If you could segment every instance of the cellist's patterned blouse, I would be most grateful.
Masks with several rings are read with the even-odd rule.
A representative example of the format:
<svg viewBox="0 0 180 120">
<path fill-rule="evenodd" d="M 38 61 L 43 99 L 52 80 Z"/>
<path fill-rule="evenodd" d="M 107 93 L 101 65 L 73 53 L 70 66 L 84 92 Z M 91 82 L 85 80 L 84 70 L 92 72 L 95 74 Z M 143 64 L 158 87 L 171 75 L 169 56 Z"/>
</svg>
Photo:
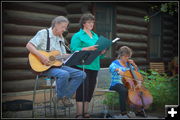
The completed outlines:
<svg viewBox="0 0 180 120">
<path fill-rule="evenodd" d="M 126 67 L 122 66 L 118 60 L 114 60 L 109 67 L 109 71 L 111 74 L 111 81 L 110 86 L 113 86 L 119 83 L 122 84 L 123 84 L 122 80 L 122 76 L 117 73 L 119 72 L 115 71 L 117 68 L 123 71 L 124 72 L 131 69 L 130 68 L 130 67 Z M 135 68 L 131 65 L 133 69 Z M 127 66 L 127 62 L 126 65 Z"/>
</svg>

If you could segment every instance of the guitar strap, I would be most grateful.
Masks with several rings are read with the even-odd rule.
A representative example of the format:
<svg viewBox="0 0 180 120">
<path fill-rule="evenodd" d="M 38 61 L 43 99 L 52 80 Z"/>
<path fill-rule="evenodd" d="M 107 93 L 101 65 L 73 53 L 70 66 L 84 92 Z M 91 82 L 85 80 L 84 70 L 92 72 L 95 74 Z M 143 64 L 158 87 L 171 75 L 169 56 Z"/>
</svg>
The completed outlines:
<svg viewBox="0 0 180 120">
<path fill-rule="evenodd" d="M 50 42 L 49 31 L 46 27 L 47 33 L 47 44 L 46 51 L 49 52 L 50 50 Z M 59 41 L 61 47 L 61 44 L 63 44 L 68 52 L 72 52 L 71 51 L 62 41 Z"/>
<path fill-rule="evenodd" d="M 47 29 L 46 28 L 47 32 L 47 44 L 46 51 L 49 52 L 50 50 L 50 41 L 49 34 L 49 30 Z"/>
</svg>

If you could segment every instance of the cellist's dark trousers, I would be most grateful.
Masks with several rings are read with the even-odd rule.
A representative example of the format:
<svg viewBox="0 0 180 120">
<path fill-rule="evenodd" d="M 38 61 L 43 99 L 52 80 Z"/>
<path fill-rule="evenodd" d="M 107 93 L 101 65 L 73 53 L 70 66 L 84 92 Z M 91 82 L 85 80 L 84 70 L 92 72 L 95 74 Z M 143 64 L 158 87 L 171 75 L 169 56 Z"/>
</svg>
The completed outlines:
<svg viewBox="0 0 180 120">
<path fill-rule="evenodd" d="M 119 98 L 120 108 L 121 112 L 126 112 L 126 106 L 128 93 L 128 89 L 122 84 L 119 83 L 115 85 L 110 87 L 110 90 L 113 90 L 119 93 Z"/>
</svg>

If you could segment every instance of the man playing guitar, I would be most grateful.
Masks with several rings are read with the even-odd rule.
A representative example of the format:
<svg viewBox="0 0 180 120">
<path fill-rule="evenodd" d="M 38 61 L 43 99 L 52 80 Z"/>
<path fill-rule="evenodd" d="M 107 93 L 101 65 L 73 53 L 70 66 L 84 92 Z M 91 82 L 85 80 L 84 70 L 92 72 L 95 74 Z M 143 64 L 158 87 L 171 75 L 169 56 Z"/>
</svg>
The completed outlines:
<svg viewBox="0 0 180 120">
<path fill-rule="evenodd" d="M 30 60 L 30 64 L 36 63 L 39 59 L 39 63 L 43 64 L 41 65 L 43 66 L 37 66 L 34 70 L 39 68 L 42 67 L 48 67 L 48 69 L 37 70 L 37 72 L 41 72 L 46 75 L 49 76 L 53 76 L 57 77 L 56 84 L 56 94 L 54 98 L 54 102 L 58 102 L 60 99 L 65 106 L 71 106 L 73 105 L 70 100 L 70 99 L 84 79 L 86 78 L 86 74 L 84 72 L 61 64 L 61 62 L 56 62 L 55 65 L 57 67 L 51 67 L 54 60 L 54 58 L 50 57 L 45 54 L 48 47 L 48 49 L 52 52 L 48 52 L 53 55 L 66 54 L 66 50 L 64 44 L 63 32 L 66 30 L 69 23 L 68 19 L 63 16 L 58 16 L 52 20 L 52 22 L 51 27 L 47 29 L 49 30 L 43 29 L 38 31 L 36 35 L 27 43 L 26 47 L 30 52 Z M 50 42 L 48 44 L 48 37 Z"/>
</svg>

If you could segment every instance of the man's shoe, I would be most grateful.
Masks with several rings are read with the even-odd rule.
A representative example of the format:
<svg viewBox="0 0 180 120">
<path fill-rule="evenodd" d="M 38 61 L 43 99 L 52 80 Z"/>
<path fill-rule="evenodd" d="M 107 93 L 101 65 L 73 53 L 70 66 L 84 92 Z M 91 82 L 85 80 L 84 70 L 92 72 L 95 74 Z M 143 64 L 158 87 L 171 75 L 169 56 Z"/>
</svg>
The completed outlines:
<svg viewBox="0 0 180 120">
<path fill-rule="evenodd" d="M 73 105 L 69 98 L 67 98 L 66 96 L 61 99 L 63 104 L 64 104 L 65 107 L 73 107 Z"/>
<path fill-rule="evenodd" d="M 55 95 L 52 99 L 53 104 L 56 105 L 60 106 L 64 106 L 64 105 L 61 100 L 63 98 L 59 98 Z"/>
</svg>

